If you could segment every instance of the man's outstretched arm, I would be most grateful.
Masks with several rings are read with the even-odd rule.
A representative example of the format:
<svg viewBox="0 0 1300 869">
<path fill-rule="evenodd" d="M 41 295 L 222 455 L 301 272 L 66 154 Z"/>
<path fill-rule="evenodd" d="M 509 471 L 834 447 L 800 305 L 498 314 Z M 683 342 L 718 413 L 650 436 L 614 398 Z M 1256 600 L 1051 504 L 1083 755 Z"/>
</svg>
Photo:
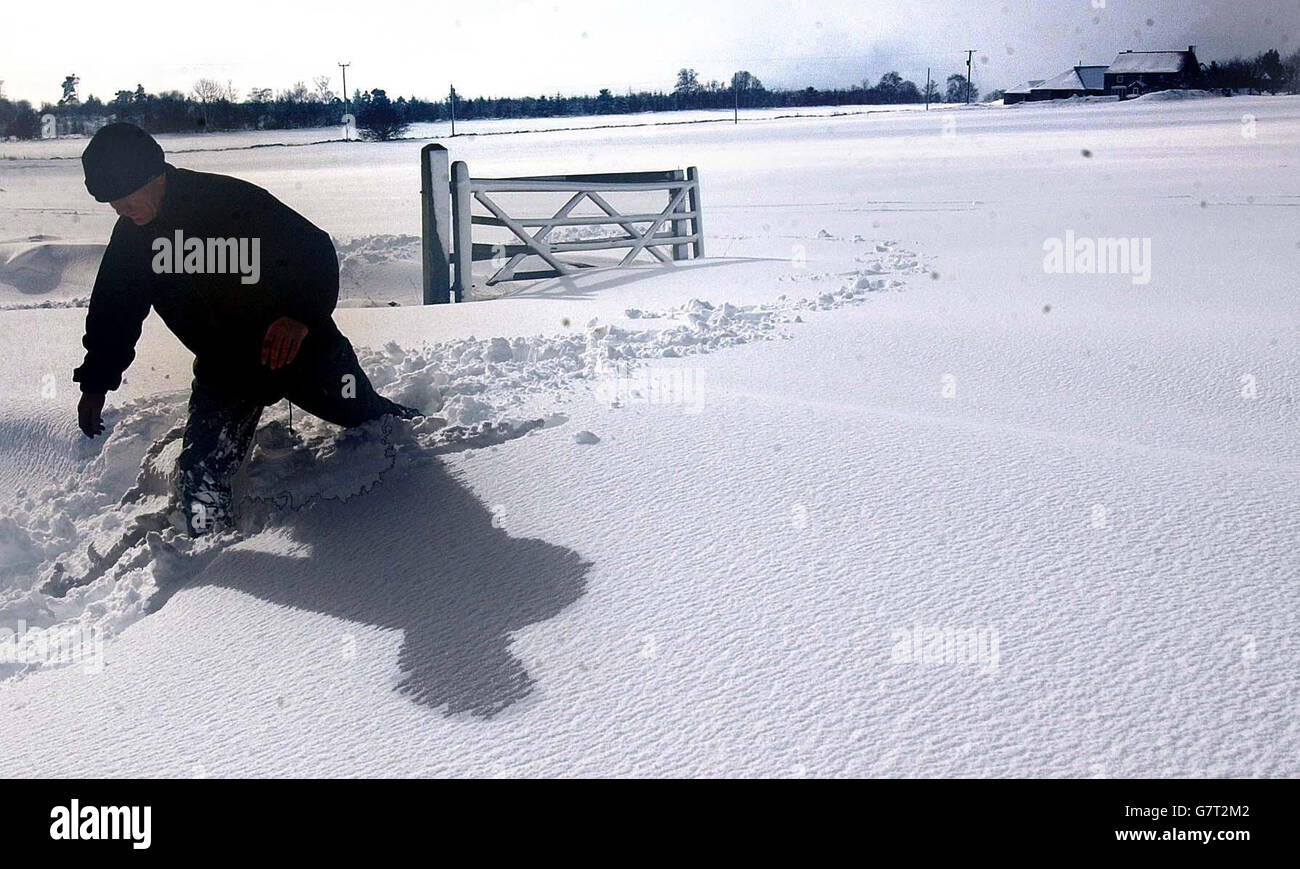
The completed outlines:
<svg viewBox="0 0 1300 869">
<path fill-rule="evenodd" d="M 83 396 L 78 408 L 79 426 L 87 436 L 93 437 L 103 429 L 101 416 L 105 393 L 120 387 L 122 375 L 135 358 L 135 347 L 150 307 L 147 286 L 124 255 L 126 246 L 116 229 L 102 259 L 91 295 L 83 344 L 87 351 L 83 364 L 74 371 L 73 380 L 80 384 Z"/>
</svg>

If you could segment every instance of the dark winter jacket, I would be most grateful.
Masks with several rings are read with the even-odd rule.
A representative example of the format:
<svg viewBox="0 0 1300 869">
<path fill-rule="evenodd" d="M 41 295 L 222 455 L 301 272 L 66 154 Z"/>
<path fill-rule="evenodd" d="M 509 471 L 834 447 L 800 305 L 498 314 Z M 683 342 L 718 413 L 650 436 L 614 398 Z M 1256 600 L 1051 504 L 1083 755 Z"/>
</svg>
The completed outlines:
<svg viewBox="0 0 1300 869">
<path fill-rule="evenodd" d="M 258 186 L 232 177 L 191 171 L 167 165 L 165 195 L 157 218 L 147 226 L 137 226 L 126 217 L 119 219 L 103 257 L 92 292 L 83 342 L 88 354 L 73 376 L 84 392 L 105 392 L 120 387 L 122 374 L 132 362 L 143 322 L 151 307 L 195 356 L 194 378 L 212 389 L 269 404 L 283 396 L 286 383 L 314 369 L 311 362 L 339 336 L 331 315 L 337 302 L 339 283 L 337 256 L 329 235 Z M 223 273 L 214 273 L 219 260 L 213 255 L 201 265 L 202 273 L 157 273 L 181 262 L 183 253 L 169 259 L 160 239 L 175 247 L 177 230 L 183 239 L 245 240 L 247 252 L 254 250 L 250 240 L 258 239 L 259 271 L 257 283 L 244 283 L 249 275 L 229 261 Z M 306 324 L 309 333 L 295 362 L 274 372 L 261 364 L 261 347 L 269 325 L 285 315 Z"/>
</svg>

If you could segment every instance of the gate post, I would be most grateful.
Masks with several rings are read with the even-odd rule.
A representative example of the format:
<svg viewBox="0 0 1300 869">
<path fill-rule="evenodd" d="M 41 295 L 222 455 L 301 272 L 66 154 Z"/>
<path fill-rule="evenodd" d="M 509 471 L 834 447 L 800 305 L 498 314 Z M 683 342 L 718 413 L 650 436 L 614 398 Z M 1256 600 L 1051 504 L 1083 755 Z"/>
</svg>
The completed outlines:
<svg viewBox="0 0 1300 869">
<path fill-rule="evenodd" d="M 467 164 L 457 160 L 452 166 L 451 194 L 454 240 L 454 278 L 452 289 L 455 302 L 463 302 L 465 293 L 473 287 L 472 195 L 470 174 Z"/>
<path fill-rule="evenodd" d="M 451 204 L 448 194 L 449 174 L 447 149 L 439 144 L 430 144 L 422 149 L 421 172 L 422 226 L 424 240 L 422 254 L 423 304 L 443 304 L 450 302 L 452 286 L 450 274 L 451 258 Z"/>
<path fill-rule="evenodd" d="M 689 210 L 694 213 L 692 232 L 696 237 L 694 244 L 694 257 L 698 259 L 705 256 L 704 247 L 703 224 L 699 172 L 697 167 L 692 166 L 687 169 L 686 178 L 692 183 L 688 193 Z"/>
<path fill-rule="evenodd" d="M 677 261 L 689 259 L 688 245 L 675 243 L 672 247 L 672 258 Z M 671 222 L 671 231 L 673 236 L 679 237 L 686 234 L 688 222 L 674 218 Z M 680 170 L 675 170 L 670 173 L 672 181 L 680 182 L 685 180 L 685 174 Z M 685 210 L 687 201 L 683 200 L 674 210 L 674 213 Z M 670 201 L 680 192 L 680 188 L 674 189 L 670 187 L 669 192 Z"/>
</svg>

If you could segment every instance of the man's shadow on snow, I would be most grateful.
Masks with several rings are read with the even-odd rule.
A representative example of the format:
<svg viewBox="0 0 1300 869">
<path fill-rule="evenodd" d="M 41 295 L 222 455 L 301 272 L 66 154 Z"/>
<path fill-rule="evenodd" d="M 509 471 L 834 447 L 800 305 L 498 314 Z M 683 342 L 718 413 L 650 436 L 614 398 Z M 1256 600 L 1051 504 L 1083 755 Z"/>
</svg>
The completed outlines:
<svg viewBox="0 0 1300 869">
<path fill-rule="evenodd" d="M 539 540 L 514 538 L 493 524 L 493 516 L 471 492 L 452 478 L 439 461 L 425 460 L 401 473 L 391 473 L 369 492 L 346 501 L 321 501 L 281 517 L 274 524 L 311 549 L 309 556 L 300 558 L 237 548 L 223 552 L 196 578 L 199 583 L 231 587 L 274 603 L 405 632 L 398 662 L 403 675 L 397 688 L 420 704 L 452 714 L 467 713 L 487 719 L 530 694 L 534 681 L 509 648 L 511 632 L 554 617 L 582 596 L 591 565 L 571 550 Z"/>
</svg>

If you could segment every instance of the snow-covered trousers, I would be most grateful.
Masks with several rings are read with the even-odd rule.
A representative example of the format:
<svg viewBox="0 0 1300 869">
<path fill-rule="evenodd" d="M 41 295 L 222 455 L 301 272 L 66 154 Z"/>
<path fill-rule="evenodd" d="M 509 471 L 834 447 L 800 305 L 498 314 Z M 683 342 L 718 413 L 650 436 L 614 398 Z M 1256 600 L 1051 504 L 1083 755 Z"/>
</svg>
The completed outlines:
<svg viewBox="0 0 1300 869">
<path fill-rule="evenodd" d="M 249 453 L 264 404 L 211 388 L 194 379 L 178 465 L 178 496 L 188 532 L 196 537 L 233 525 L 232 481 Z M 388 413 L 410 418 L 412 411 L 379 395 L 361 368 L 351 344 L 340 334 L 320 363 L 312 366 L 289 384 L 285 397 L 293 404 L 325 421 L 352 428 Z"/>
</svg>

